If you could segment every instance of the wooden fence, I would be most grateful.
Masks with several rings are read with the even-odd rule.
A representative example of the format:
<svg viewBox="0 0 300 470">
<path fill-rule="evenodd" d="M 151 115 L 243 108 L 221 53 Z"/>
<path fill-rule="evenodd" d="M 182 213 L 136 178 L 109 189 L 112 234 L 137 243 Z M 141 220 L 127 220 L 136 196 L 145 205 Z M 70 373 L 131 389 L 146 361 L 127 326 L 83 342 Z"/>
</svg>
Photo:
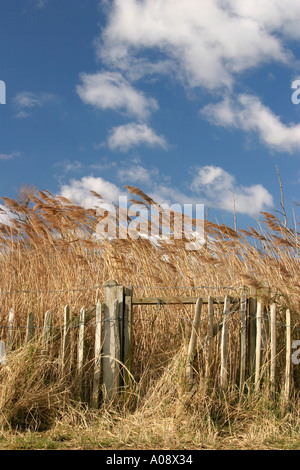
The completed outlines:
<svg viewBox="0 0 300 470">
<path fill-rule="evenodd" d="M 82 308 L 79 315 L 71 319 L 69 306 L 65 306 L 63 328 L 59 329 L 53 327 L 53 315 L 51 311 L 46 311 L 42 333 L 42 345 L 45 353 L 55 343 L 59 342 L 59 358 L 62 377 L 70 374 L 71 349 L 74 345 L 71 334 L 76 328 L 76 379 L 80 386 L 84 379 L 84 372 L 88 362 L 93 367 L 92 378 L 89 384 L 88 398 L 92 406 L 97 407 L 101 401 L 110 401 L 116 398 L 123 387 L 130 386 L 131 365 L 134 352 L 132 348 L 132 330 L 133 310 L 135 306 L 195 305 L 194 315 L 186 355 L 186 382 L 189 387 L 193 385 L 195 378 L 194 358 L 199 340 L 205 348 L 205 365 L 204 376 L 208 373 L 213 356 L 213 342 L 217 336 L 220 342 L 219 384 L 223 389 L 233 385 L 244 392 L 246 383 L 250 383 L 255 391 L 259 391 L 264 371 L 268 368 L 268 379 L 272 392 L 276 393 L 276 377 L 278 372 L 276 368 L 278 335 L 277 330 L 277 307 L 275 303 L 270 304 L 256 296 L 251 296 L 244 292 L 241 296 L 175 297 L 133 297 L 133 288 L 120 286 L 114 281 L 108 281 L 104 287 L 104 299 L 91 309 Z M 285 313 L 285 333 L 284 337 L 285 351 L 285 363 L 284 380 L 281 389 L 285 400 L 289 400 L 292 380 L 292 329 L 290 312 L 288 308 Z M 232 381 L 228 364 L 229 346 L 229 331 L 230 319 L 239 316 L 239 369 L 238 380 Z M 18 328 L 15 324 L 14 310 L 10 310 L 8 317 L 8 322 L 2 330 L 0 353 L 2 357 L 2 364 L 9 361 L 9 353 L 20 346 L 15 333 Z M 29 313 L 22 340 L 28 343 L 35 340 L 34 314 Z M 91 319 L 95 320 L 94 327 L 93 354 L 88 357 L 85 346 L 87 329 Z M 214 309 L 216 304 L 224 306 L 221 317 L 217 322 Z M 206 334 L 204 338 L 199 336 L 199 322 L 206 322 Z M 207 316 L 202 317 L 203 305 L 207 305 Z M 4 343 L 6 358 L 4 358 L 3 347 Z"/>
</svg>

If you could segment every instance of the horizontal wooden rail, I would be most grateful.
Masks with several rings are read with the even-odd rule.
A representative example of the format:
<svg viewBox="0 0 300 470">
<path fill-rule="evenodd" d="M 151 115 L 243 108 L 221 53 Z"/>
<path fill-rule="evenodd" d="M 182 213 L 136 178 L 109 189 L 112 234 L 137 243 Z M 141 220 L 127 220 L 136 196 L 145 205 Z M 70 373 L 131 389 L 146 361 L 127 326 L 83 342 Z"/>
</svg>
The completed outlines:
<svg viewBox="0 0 300 470">
<path fill-rule="evenodd" d="M 147 297 L 149 298 L 141 297 L 132 297 L 132 305 L 147 305 L 168 304 L 177 305 L 184 304 L 182 305 L 191 304 L 196 304 L 198 297 L 202 298 L 202 304 L 208 304 L 209 297 L 201 297 L 201 295 L 196 297 Z M 224 297 L 213 297 L 213 303 L 218 304 L 224 304 Z M 230 297 L 230 301 L 234 301 L 234 297 Z"/>
</svg>

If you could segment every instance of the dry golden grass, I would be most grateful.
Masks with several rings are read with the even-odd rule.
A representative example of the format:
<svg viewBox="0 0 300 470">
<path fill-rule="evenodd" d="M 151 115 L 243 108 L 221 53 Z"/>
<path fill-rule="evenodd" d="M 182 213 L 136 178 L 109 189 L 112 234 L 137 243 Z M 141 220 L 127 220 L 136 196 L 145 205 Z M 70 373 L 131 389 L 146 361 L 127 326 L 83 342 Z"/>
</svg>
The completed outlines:
<svg viewBox="0 0 300 470">
<path fill-rule="evenodd" d="M 45 312 L 52 309 L 56 326 L 62 326 L 64 305 L 69 304 L 73 315 L 77 315 L 83 305 L 90 307 L 102 297 L 102 287 L 108 279 L 114 279 L 121 285 L 133 285 L 136 296 L 156 296 L 159 288 L 159 296 L 240 294 L 242 286 L 252 287 L 278 304 L 279 321 L 284 321 L 285 308 L 290 308 L 294 325 L 299 326 L 299 309 L 300 293 L 298 232 L 286 227 L 273 214 L 265 213 L 257 228 L 235 231 L 229 227 L 205 221 L 206 246 L 198 251 L 186 251 L 184 238 L 155 246 L 147 239 L 133 240 L 98 241 L 94 235 L 99 218 L 95 210 L 87 210 L 44 191 L 30 194 L 26 201 L 15 201 L 4 197 L 5 206 L 15 214 L 10 226 L 0 225 L 1 298 L 0 325 L 7 325 L 7 312 L 14 307 L 17 324 L 24 325 L 29 312 L 34 312 L 37 329 L 42 326 Z M 299 410 L 296 398 L 290 410 L 282 415 L 278 403 L 268 402 L 263 392 L 259 399 L 247 393 L 242 399 L 234 388 L 225 394 L 218 389 L 216 380 L 219 363 L 219 339 L 215 340 L 213 361 L 210 368 L 211 380 L 208 385 L 203 378 L 205 351 L 199 345 L 195 365 L 199 385 L 192 397 L 186 395 L 183 378 L 186 342 L 189 337 L 193 312 L 190 307 L 169 307 L 137 307 L 134 316 L 134 351 L 132 372 L 135 380 L 130 393 L 126 392 L 117 407 L 105 408 L 95 411 L 84 409 L 74 398 L 74 383 L 62 384 L 56 360 L 42 355 L 39 343 L 30 344 L 11 353 L 7 367 L 0 370 L 0 424 L 2 428 L 1 446 L 7 439 L 11 447 L 18 445 L 15 437 L 8 437 L 7 429 L 32 430 L 19 436 L 25 447 L 39 446 L 31 432 L 48 428 L 45 447 L 63 445 L 76 447 L 74 426 L 84 430 L 88 442 L 77 444 L 84 448 L 224 448 L 228 447 L 261 448 L 276 446 L 282 436 L 288 436 L 293 447 L 298 423 Z M 229 364 L 232 377 L 238 376 L 238 317 L 230 325 Z M 143 204 L 148 206 L 154 202 L 137 188 L 127 188 Z M 205 336 L 206 325 L 203 321 L 199 338 Z M 214 290 L 207 288 L 195 289 L 199 286 L 212 286 Z M 59 441 L 57 435 L 68 435 Z M 94 193 L 95 201 L 101 197 Z"/>
</svg>

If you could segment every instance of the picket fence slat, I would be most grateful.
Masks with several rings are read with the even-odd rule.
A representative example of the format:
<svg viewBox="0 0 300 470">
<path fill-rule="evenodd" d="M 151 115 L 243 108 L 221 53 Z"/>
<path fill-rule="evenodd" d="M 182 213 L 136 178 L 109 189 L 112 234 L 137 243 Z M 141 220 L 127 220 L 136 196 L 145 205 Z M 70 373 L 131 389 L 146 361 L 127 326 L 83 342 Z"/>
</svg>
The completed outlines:
<svg viewBox="0 0 300 470">
<path fill-rule="evenodd" d="M 129 385 L 129 378 L 131 370 L 132 346 L 132 297 L 133 291 L 132 287 L 125 288 L 124 309 L 124 322 L 123 326 L 124 330 L 123 333 L 124 337 L 123 350 L 123 362 L 125 367 L 124 372 L 124 385 Z"/>
<path fill-rule="evenodd" d="M 249 374 L 251 378 L 252 379 L 253 379 L 255 372 L 255 366 L 256 344 L 256 317 L 257 305 L 257 301 L 255 297 L 250 297 L 249 300 L 249 356 Z"/>
<path fill-rule="evenodd" d="M 192 325 L 192 328 L 190 340 L 188 348 L 188 362 L 186 372 L 187 383 L 190 387 L 193 383 L 194 376 L 193 371 L 193 362 L 195 354 L 196 343 L 199 327 L 200 318 L 201 314 L 202 306 L 202 298 L 198 298 L 196 303 L 194 317 Z"/>
<path fill-rule="evenodd" d="M 26 334 L 25 341 L 26 343 L 30 342 L 33 338 L 34 334 L 34 316 L 33 312 L 30 312 L 28 315 L 27 319 Z"/>
<path fill-rule="evenodd" d="M 240 339 L 240 355 L 241 353 L 240 362 L 240 388 L 241 392 L 244 389 L 246 373 L 246 364 L 247 342 L 247 298 L 244 294 L 241 298 L 241 316 Z"/>
<path fill-rule="evenodd" d="M 77 367 L 78 379 L 79 389 L 81 392 L 83 376 L 84 356 L 84 350 L 85 328 L 85 316 L 86 310 L 84 306 L 80 311 L 80 321 L 79 325 L 78 342 L 78 356 Z"/>
<path fill-rule="evenodd" d="M 10 351 L 13 347 L 13 340 L 14 334 L 13 335 L 14 327 L 15 312 L 13 308 L 9 311 L 8 325 L 7 342 L 7 351 Z"/>
<path fill-rule="evenodd" d="M 221 346 L 221 362 L 220 381 L 221 387 L 227 387 L 228 377 L 227 363 L 228 361 L 228 323 L 230 308 L 230 297 L 226 295 L 224 303 L 224 315 L 222 331 Z"/>
<path fill-rule="evenodd" d="M 69 305 L 66 305 L 64 309 L 64 322 L 63 326 L 62 347 L 62 374 L 64 378 L 69 372 L 70 370 L 70 309 Z"/>
<path fill-rule="evenodd" d="M 288 308 L 286 311 L 286 360 L 285 377 L 285 381 L 284 398 L 285 402 L 288 402 L 290 396 L 291 380 L 291 357 L 292 353 L 291 348 L 292 344 L 291 339 L 291 316 L 290 311 Z"/>
<path fill-rule="evenodd" d="M 213 299 L 210 295 L 208 298 L 208 323 L 207 344 L 207 349 L 206 366 L 205 373 L 206 377 L 210 377 L 210 372 L 212 360 L 213 335 L 213 331 L 214 311 L 214 306 Z"/>
<path fill-rule="evenodd" d="M 96 308 L 96 317 L 95 340 L 95 356 L 94 375 L 93 379 L 92 402 L 92 407 L 97 408 L 99 404 L 99 398 L 101 379 L 101 359 L 102 337 L 102 303 L 98 301 Z"/>
<path fill-rule="evenodd" d="M 260 385 L 261 367 L 261 354 L 262 332 L 262 310 L 263 306 L 261 301 L 260 299 L 257 303 L 256 324 L 256 352 L 255 373 L 255 389 L 258 390 Z"/>
<path fill-rule="evenodd" d="M 272 303 L 270 307 L 270 348 L 271 352 L 270 365 L 270 376 L 271 392 L 274 393 L 276 388 L 275 389 L 276 384 L 275 379 L 276 381 L 276 304 Z"/>
<path fill-rule="evenodd" d="M 43 333 L 43 343 L 44 351 L 47 352 L 49 348 L 49 342 L 51 337 L 52 323 L 52 312 L 49 310 L 48 310 L 45 315 Z"/>
</svg>

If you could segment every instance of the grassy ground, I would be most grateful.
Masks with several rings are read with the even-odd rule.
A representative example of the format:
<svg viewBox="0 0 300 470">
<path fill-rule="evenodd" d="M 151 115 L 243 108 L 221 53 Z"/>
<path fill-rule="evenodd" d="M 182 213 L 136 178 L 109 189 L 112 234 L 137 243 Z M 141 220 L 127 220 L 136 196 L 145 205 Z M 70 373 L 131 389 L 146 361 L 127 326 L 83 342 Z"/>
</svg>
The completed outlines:
<svg viewBox="0 0 300 470">
<path fill-rule="evenodd" d="M 44 432 L 36 432 L 28 430 L 22 432 L 2 431 L 0 435 L 0 450 L 69 450 L 73 449 L 82 450 L 209 450 L 300 450 L 300 441 L 298 429 L 284 420 L 263 420 L 257 421 L 249 419 L 247 424 L 226 426 L 221 430 L 210 433 L 201 432 L 201 425 L 198 430 L 195 424 L 193 430 L 184 420 L 162 418 L 154 423 L 148 429 L 149 423 L 139 422 L 137 417 L 131 416 L 124 418 L 118 418 L 118 422 L 113 424 L 104 419 L 101 415 L 95 415 L 91 423 L 77 427 L 63 422 L 55 424 L 52 428 Z M 142 429 L 144 423 L 147 429 Z"/>
</svg>

